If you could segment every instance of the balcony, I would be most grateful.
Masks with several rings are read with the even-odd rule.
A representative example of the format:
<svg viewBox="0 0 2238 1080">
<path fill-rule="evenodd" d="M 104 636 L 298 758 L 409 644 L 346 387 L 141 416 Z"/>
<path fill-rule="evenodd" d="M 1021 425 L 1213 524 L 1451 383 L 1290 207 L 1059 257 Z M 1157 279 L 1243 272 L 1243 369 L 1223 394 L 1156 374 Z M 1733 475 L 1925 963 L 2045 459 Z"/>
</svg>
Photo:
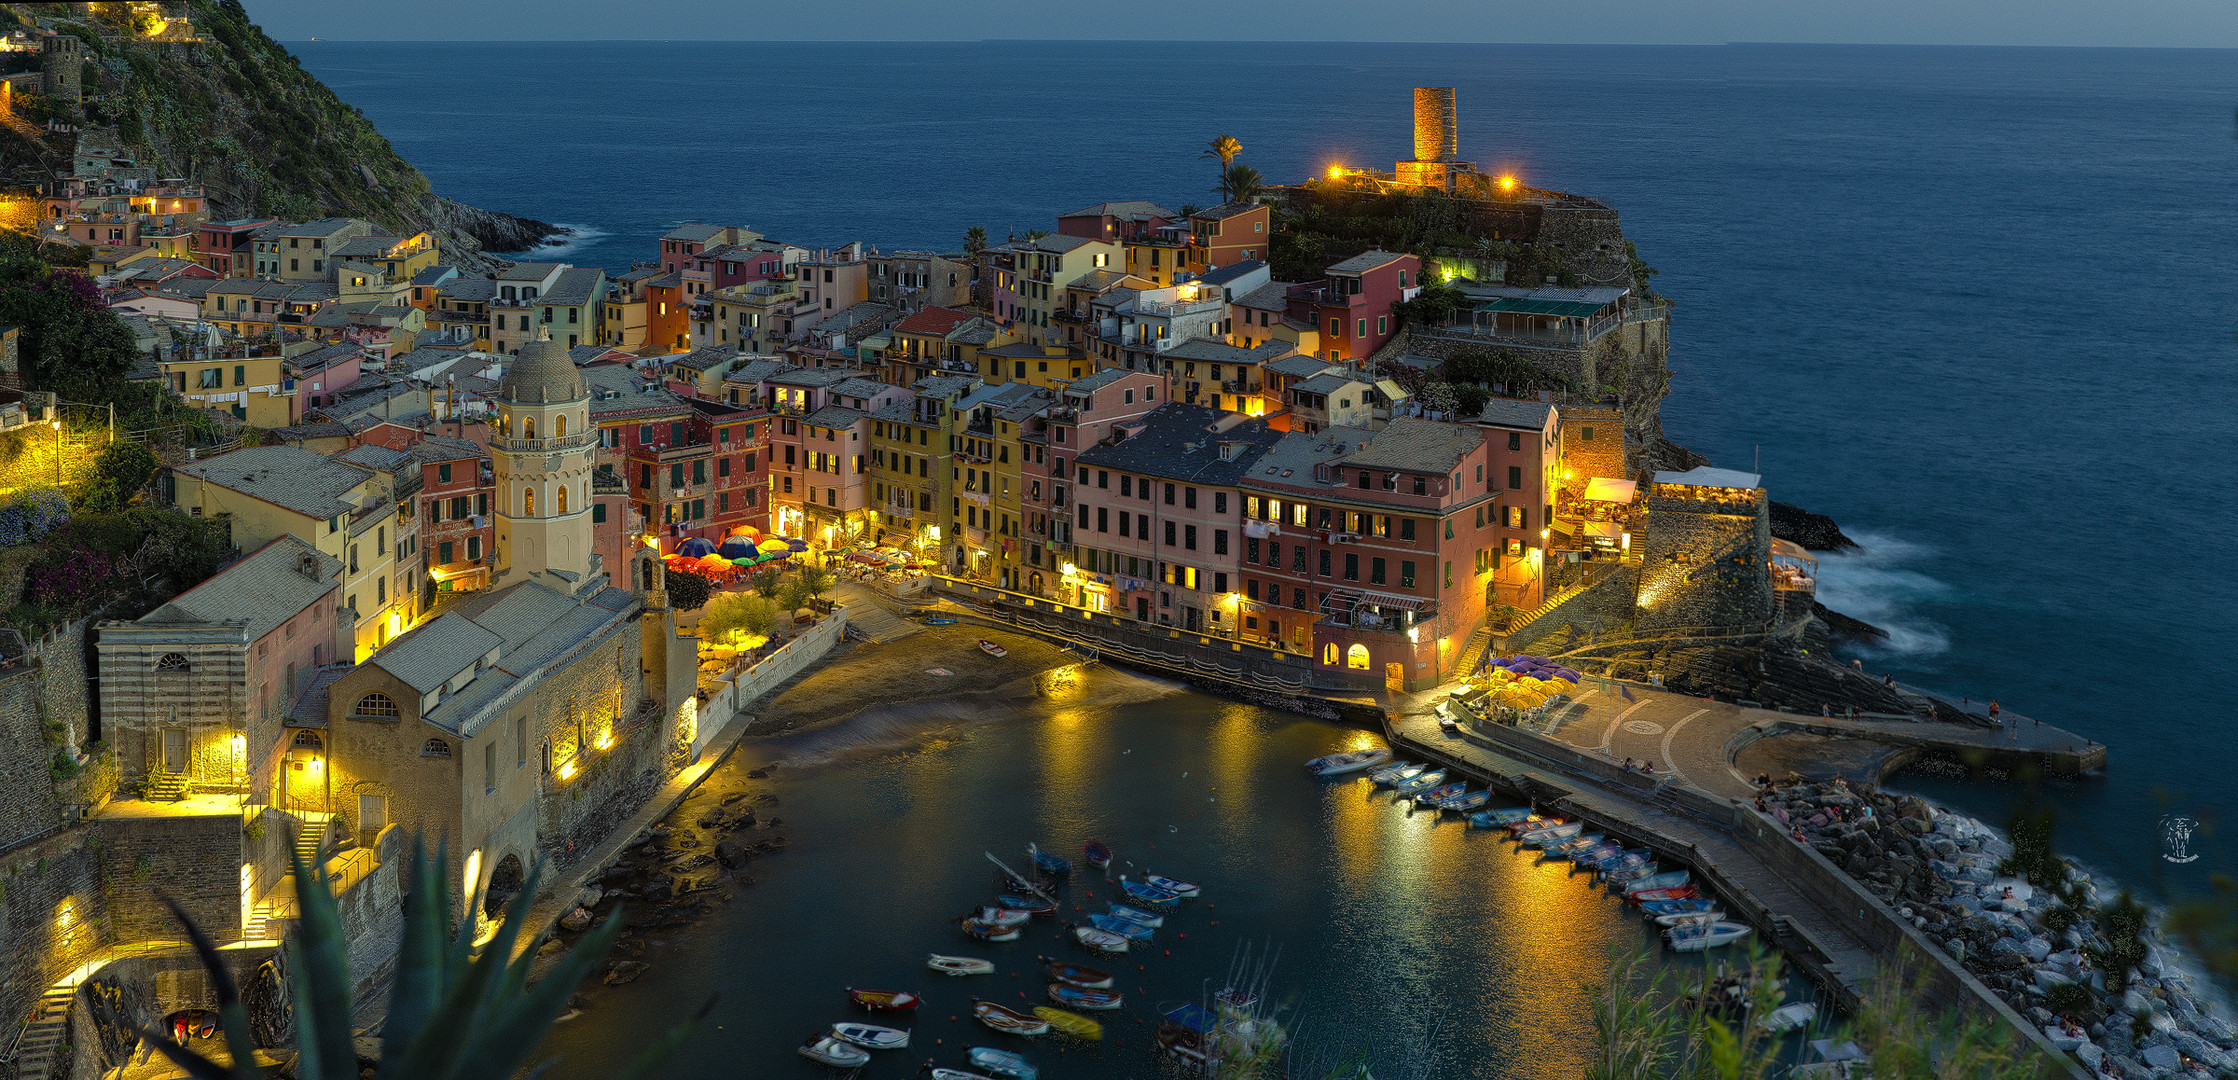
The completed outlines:
<svg viewBox="0 0 2238 1080">
<path fill-rule="evenodd" d="M 586 448 L 591 445 L 592 437 L 590 433 L 580 433 L 572 435 L 540 439 L 493 437 L 489 441 L 493 450 L 504 452 L 560 452 Z"/>
</svg>

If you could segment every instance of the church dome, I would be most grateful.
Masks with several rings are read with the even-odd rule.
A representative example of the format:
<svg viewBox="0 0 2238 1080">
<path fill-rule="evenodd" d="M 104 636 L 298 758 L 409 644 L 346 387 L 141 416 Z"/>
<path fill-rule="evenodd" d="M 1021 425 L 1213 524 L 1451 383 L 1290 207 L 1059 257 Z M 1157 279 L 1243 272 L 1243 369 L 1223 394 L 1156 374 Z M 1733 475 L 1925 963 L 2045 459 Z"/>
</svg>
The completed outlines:
<svg viewBox="0 0 2238 1080">
<path fill-rule="evenodd" d="M 586 381 L 572 361 L 566 348 L 549 339 L 548 333 L 540 330 L 537 339 L 524 343 L 499 382 L 499 397 L 508 402 L 522 404 L 569 402 L 587 397 Z"/>
</svg>

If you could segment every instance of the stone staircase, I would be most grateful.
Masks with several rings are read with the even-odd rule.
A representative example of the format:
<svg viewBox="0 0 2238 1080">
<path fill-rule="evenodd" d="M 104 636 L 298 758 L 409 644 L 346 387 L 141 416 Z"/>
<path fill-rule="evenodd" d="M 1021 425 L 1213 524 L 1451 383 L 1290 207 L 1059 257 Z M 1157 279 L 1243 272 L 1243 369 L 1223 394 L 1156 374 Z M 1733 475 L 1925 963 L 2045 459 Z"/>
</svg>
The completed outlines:
<svg viewBox="0 0 2238 1080">
<path fill-rule="evenodd" d="M 252 905 L 243 930 L 245 937 L 253 939 L 275 939 L 283 936 L 278 924 L 297 917 L 298 880 L 292 871 L 283 875 L 263 897 Z M 329 842 L 336 814 L 316 811 L 290 811 L 301 823 L 295 839 L 293 855 L 305 866 L 322 866 L 329 854 Z"/>
<path fill-rule="evenodd" d="M 18 1043 L 14 1061 L 17 1080 L 47 1080 L 54 1075 L 56 1060 L 62 1049 L 71 1002 L 78 990 L 77 976 L 73 975 L 51 986 L 39 999 L 33 1019 L 27 1026 Z"/>
<path fill-rule="evenodd" d="M 1484 624 L 1480 625 L 1467 641 L 1461 651 L 1455 672 L 1463 676 L 1476 674 L 1484 663 L 1492 638 L 1489 620 Z"/>
<path fill-rule="evenodd" d="M 833 596 L 846 606 L 850 633 L 873 643 L 885 643 L 912 635 L 921 629 L 920 625 L 900 617 L 875 590 L 854 582 L 844 582 L 832 590 Z"/>
<path fill-rule="evenodd" d="M 158 771 L 148 775 L 146 793 L 145 797 L 149 800 L 179 801 L 186 797 L 191 786 L 190 780 L 183 774 L 164 771 Z"/>
</svg>

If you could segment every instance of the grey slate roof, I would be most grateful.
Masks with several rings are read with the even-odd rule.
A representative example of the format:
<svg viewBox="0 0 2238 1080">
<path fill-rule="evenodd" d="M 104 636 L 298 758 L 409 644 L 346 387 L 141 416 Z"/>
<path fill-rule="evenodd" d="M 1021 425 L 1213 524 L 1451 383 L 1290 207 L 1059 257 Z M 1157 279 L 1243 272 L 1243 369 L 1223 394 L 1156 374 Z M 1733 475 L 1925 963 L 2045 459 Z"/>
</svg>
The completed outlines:
<svg viewBox="0 0 2238 1080">
<path fill-rule="evenodd" d="M 418 286 L 431 286 L 443 284 L 457 277 L 458 273 L 457 268 L 447 265 L 436 265 L 421 269 L 410 280 L 408 284 Z"/>
<path fill-rule="evenodd" d="M 351 672 L 353 665 L 343 664 L 331 664 L 306 673 L 300 678 L 304 685 L 291 704 L 286 718 L 288 726 L 324 729 L 328 726 L 329 691 L 332 685 Z"/>
<path fill-rule="evenodd" d="M 503 642 L 503 637 L 452 610 L 422 624 L 378 652 L 368 662 L 388 672 L 423 694 L 438 688 Z"/>
<path fill-rule="evenodd" d="M 1161 357 L 1202 362 L 1254 365 L 1259 362 L 1260 356 L 1257 349 L 1249 350 L 1214 339 L 1197 337 L 1179 343 L 1161 353 Z"/>
<path fill-rule="evenodd" d="M 1299 354 L 1268 362 L 1263 365 L 1266 371 L 1282 375 L 1301 378 L 1309 378 L 1325 371 L 1344 366 L 1337 362 L 1325 360 L 1305 354 Z"/>
<path fill-rule="evenodd" d="M 1246 481 L 1297 487 L 1335 487 L 1332 481 L 1316 480 L 1315 467 L 1339 458 L 1368 444 L 1375 434 L 1365 429 L 1331 427 L 1317 433 L 1290 432 L 1266 453 L 1252 470 Z"/>
<path fill-rule="evenodd" d="M 725 382 L 746 385 L 756 384 L 791 370 L 794 366 L 781 360 L 762 358 L 747 361 L 741 365 L 733 368 L 725 377 Z"/>
<path fill-rule="evenodd" d="M 492 280 L 484 278 L 460 278 L 445 283 L 442 288 L 441 297 L 469 302 L 487 302 L 496 295 L 496 283 Z"/>
<path fill-rule="evenodd" d="M 1168 401 L 1142 418 L 1143 430 L 1115 444 L 1100 444 L 1081 453 L 1077 459 L 1080 464 L 1118 469 L 1172 480 L 1218 486 L 1232 485 L 1244 477 L 1264 453 L 1279 441 L 1283 433 L 1267 428 L 1263 420 L 1247 420 L 1218 432 L 1215 425 L 1229 414 L 1203 406 Z M 1244 443 L 1244 449 L 1233 460 L 1223 460 L 1220 443 Z"/>
<path fill-rule="evenodd" d="M 806 417 L 802 422 L 808 425 L 825 428 L 846 428 L 868 415 L 860 410 L 836 406 L 827 406 Z"/>
<path fill-rule="evenodd" d="M 1124 376 L 1133 372 L 1120 368 L 1105 368 L 1071 382 L 1065 388 L 1071 391 L 1090 392 L 1117 381 Z"/>
<path fill-rule="evenodd" d="M 1476 422 L 1507 428 L 1521 428 L 1536 431 L 1543 430 L 1553 409 L 1552 405 L 1544 402 L 1493 397 L 1488 399 Z"/>
<path fill-rule="evenodd" d="M 1405 257 L 1405 254 L 1375 250 L 1371 250 L 1342 261 L 1327 268 L 1328 273 L 1350 275 L 1363 273 Z"/>
<path fill-rule="evenodd" d="M 806 388 L 819 388 L 832 386 L 859 377 L 853 370 L 845 368 L 795 368 L 769 376 L 766 381 L 777 385 Z"/>
<path fill-rule="evenodd" d="M 945 399 L 968 391 L 978 380 L 969 377 L 940 375 L 932 375 L 919 380 L 913 388 L 917 395 L 921 397 Z"/>
<path fill-rule="evenodd" d="M 1248 275 L 1263 267 L 1265 263 L 1254 260 L 1248 260 L 1224 267 L 1211 269 L 1199 275 L 1198 280 L 1211 285 L 1223 285 L 1229 282 Z"/>
<path fill-rule="evenodd" d="M 589 410 L 592 417 L 599 420 L 636 415 L 657 415 L 680 414 L 690 408 L 684 399 L 664 386 L 647 392 L 640 389 L 644 379 L 642 374 L 623 365 L 586 367 L 580 370 L 590 390 Z M 619 395 L 609 398 L 604 395 L 609 390 Z"/>
<path fill-rule="evenodd" d="M 1483 433 L 1469 425 L 1432 421 L 1416 417 L 1396 417 L 1378 433 L 1367 447 L 1346 457 L 1345 465 L 1429 473 L 1447 473 L 1467 454 L 1483 441 Z"/>
<path fill-rule="evenodd" d="M 390 474 L 396 474 L 413 467 L 414 457 L 409 453 L 377 444 L 368 443 L 337 453 L 334 457 L 351 464 Z"/>
<path fill-rule="evenodd" d="M 723 227 L 696 223 L 689 223 L 679 226 L 662 235 L 661 239 L 668 240 L 683 241 L 689 243 L 704 243 L 721 231 Z"/>
<path fill-rule="evenodd" d="M 1323 373 L 1297 384 L 1294 389 L 1306 392 L 1326 395 L 1337 392 L 1349 385 L 1364 384 L 1362 380 L 1338 373 Z"/>
<path fill-rule="evenodd" d="M 1146 200 L 1121 200 L 1096 204 L 1059 217 L 1109 216 L 1126 220 L 1138 220 L 1153 216 L 1170 220 L 1177 217 L 1175 213 L 1154 202 Z"/>
<path fill-rule="evenodd" d="M 424 437 L 410 449 L 411 456 L 424 463 L 437 463 L 464 460 L 479 460 L 489 456 L 489 451 L 480 445 L 469 440 L 437 435 L 429 435 Z"/>
<path fill-rule="evenodd" d="M 828 387 L 828 392 L 833 395 L 866 399 L 895 388 L 888 385 L 869 378 L 854 377 Z"/>
<path fill-rule="evenodd" d="M 353 508 L 339 498 L 372 476 L 370 471 L 292 446 L 243 448 L 211 459 L 179 465 L 173 471 L 200 478 L 210 483 L 255 497 L 314 519 L 326 519 L 346 514 Z"/>
<path fill-rule="evenodd" d="M 224 570 L 169 601 L 138 621 L 144 624 L 193 622 L 208 623 L 246 620 L 248 640 L 258 640 L 339 587 L 336 578 L 343 566 L 339 560 L 321 553 L 291 534 L 273 539 Z M 307 557 L 313 562 L 310 576 L 299 568 Z"/>
<path fill-rule="evenodd" d="M 540 293 L 535 302 L 541 305 L 578 306 L 594 302 L 600 298 L 605 289 L 604 271 L 599 268 L 571 268 L 560 272 L 550 287 Z"/>
</svg>

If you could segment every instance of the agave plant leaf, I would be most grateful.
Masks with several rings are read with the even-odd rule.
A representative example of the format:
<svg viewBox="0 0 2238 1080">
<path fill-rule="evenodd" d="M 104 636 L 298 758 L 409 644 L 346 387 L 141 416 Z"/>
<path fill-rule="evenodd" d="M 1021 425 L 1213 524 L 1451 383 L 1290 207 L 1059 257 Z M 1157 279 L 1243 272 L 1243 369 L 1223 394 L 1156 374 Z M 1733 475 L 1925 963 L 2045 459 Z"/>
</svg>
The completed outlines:
<svg viewBox="0 0 2238 1080">
<path fill-rule="evenodd" d="M 347 938 L 324 866 L 312 866 L 298 852 L 293 858 L 302 927 L 288 944 L 295 989 L 298 1064 L 297 1075 L 304 1080 L 356 1080 L 358 1072 L 352 1037 L 354 1019 L 347 959 L 343 948 Z"/>
<path fill-rule="evenodd" d="M 463 1078 L 511 1075 L 534 1050 L 543 1033 L 549 1029 L 583 978 L 602 960 L 624 923 L 618 912 L 582 939 L 548 976 L 533 987 L 500 999 L 500 1004 L 459 1075 Z M 525 955 L 513 964 L 524 979 L 533 959 Z M 509 974 L 508 985 L 518 981 Z"/>
<path fill-rule="evenodd" d="M 434 861 L 428 860 L 422 840 L 415 838 L 408 870 L 409 895 L 392 986 L 390 1004 L 383 1032 L 383 1064 L 379 1080 L 403 1080 L 397 1065 L 429 1019 L 443 992 L 448 970 L 445 944 L 447 913 L 441 899 L 445 894 L 442 868 L 448 864 L 447 840 L 439 843 Z"/>
<path fill-rule="evenodd" d="M 142 1037 L 174 1063 L 200 1080 L 240 1080 L 253 1075 L 254 1042 L 250 1035 L 246 1010 L 240 999 L 237 985 L 210 938 L 174 898 L 163 896 L 162 900 L 183 927 L 198 957 L 210 976 L 219 1007 L 219 1022 L 232 1062 L 230 1070 L 161 1034 L 141 1028 Z"/>
</svg>

